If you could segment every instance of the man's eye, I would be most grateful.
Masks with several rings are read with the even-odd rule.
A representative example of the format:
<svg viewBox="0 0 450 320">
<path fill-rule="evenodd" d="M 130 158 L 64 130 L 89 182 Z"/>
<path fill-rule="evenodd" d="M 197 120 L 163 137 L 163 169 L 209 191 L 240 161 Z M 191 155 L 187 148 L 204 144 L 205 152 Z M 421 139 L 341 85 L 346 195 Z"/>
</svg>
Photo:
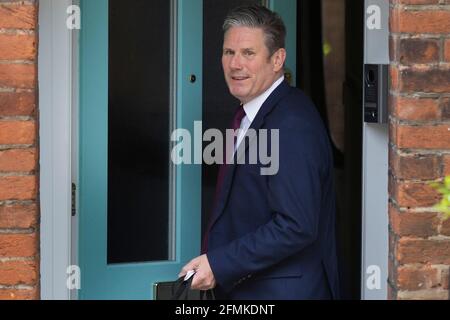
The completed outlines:
<svg viewBox="0 0 450 320">
<path fill-rule="evenodd" d="M 232 55 L 233 53 L 233 52 L 229 50 L 225 50 L 224 53 L 224 55 Z"/>
<path fill-rule="evenodd" d="M 250 51 L 246 51 L 244 54 L 247 56 L 251 56 L 254 55 L 254 52 Z"/>
</svg>

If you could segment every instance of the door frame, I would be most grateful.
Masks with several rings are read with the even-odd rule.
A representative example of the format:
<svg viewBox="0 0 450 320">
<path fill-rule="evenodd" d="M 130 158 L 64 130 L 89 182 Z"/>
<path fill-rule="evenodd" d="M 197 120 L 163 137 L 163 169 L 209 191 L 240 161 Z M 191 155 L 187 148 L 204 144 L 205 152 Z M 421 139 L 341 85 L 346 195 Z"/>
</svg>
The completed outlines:
<svg viewBox="0 0 450 320">
<path fill-rule="evenodd" d="M 388 191 L 389 163 L 389 123 L 367 123 L 362 119 L 363 124 L 362 185 L 362 211 L 361 268 L 362 272 L 361 283 L 361 299 L 369 300 L 387 299 L 388 291 L 388 271 L 389 237 L 388 231 L 389 225 L 388 210 L 389 195 Z M 370 64 L 389 65 L 389 3 L 384 0 L 364 0 L 364 58 L 363 65 Z M 369 29 L 365 21 L 371 16 L 367 8 L 372 5 L 377 5 L 381 11 L 381 28 L 377 30 Z M 373 280 L 379 280 L 379 287 L 377 281 Z"/>
<path fill-rule="evenodd" d="M 69 266 L 74 264 L 71 258 L 74 252 L 72 247 L 71 190 L 73 170 L 76 166 L 72 159 L 73 129 L 72 117 L 77 100 L 76 89 L 77 72 L 74 68 L 76 59 L 75 42 L 78 33 L 68 29 L 66 23 L 68 7 L 78 1 L 66 0 L 39 0 L 39 38 L 38 61 L 39 107 L 40 188 L 40 281 L 41 299 L 53 299 L 64 300 L 75 298 L 76 290 L 69 290 L 67 284 L 68 276 L 67 271 Z"/>
</svg>

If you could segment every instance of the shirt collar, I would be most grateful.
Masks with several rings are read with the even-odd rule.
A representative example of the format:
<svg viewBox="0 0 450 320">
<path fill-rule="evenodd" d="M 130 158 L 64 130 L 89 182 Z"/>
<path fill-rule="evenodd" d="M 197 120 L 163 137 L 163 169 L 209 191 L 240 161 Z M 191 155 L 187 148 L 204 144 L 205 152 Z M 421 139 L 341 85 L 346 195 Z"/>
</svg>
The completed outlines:
<svg viewBox="0 0 450 320">
<path fill-rule="evenodd" d="M 270 88 L 269 88 L 263 93 L 257 97 L 247 103 L 243 106 L 245 113 L 250 122 L 254 122 L 253 121 L 262 105 L 265 101 L 276 88 L 282 83 L 284 79 L 284 75 L 274 82 Z"/>
</svg>

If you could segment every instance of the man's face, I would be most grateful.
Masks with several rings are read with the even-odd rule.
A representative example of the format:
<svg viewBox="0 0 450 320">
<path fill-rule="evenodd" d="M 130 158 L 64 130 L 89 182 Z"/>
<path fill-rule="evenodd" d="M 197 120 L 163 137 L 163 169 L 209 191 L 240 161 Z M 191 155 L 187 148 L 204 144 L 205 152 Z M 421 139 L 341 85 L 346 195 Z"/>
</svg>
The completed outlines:
<svg viewBox="0 0 450 320">
<path fill-rule="evenodd" d="M 224 40 L 222 62 L 225 78 L 231 94 L 243 103 L 247 103 L 264 92 L 281 76 L 286 54 L 284 49 L 280 49 L 269 58 L 269 52 L 265 44 L 265 39 L 263 30 L 259 28 L 237 27 L 231 27 L 225 34 Z"/>
</svg>

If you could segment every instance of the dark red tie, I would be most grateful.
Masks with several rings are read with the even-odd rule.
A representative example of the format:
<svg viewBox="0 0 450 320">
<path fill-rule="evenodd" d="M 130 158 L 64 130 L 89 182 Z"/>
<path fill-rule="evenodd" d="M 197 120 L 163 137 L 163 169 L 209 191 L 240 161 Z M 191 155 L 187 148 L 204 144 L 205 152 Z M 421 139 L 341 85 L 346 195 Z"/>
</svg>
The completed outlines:
<svg viewBox="0 0 450 320">
<path fill-rule="evenodd" d="M 216 207 L 217 203 L 223 183 L 227 167 L 226 160 L 230 158 L 225 151 L 224 153 L 223 164 L 220 165 L 219 170 L 216 186 L 215 194 L 214 199 L 214 203 L 212 209 L 212 213 Z M 235 131 L 240 128 L 241 122 L 245 115 L 245 111 L 242 104 L 236 110 L 233 118 L 231 127 Z M 213 222 L 211 213 L 210 215 L 210 219 L 208 227 L 203 240 L 201 252 L 203 254 L 207 252 L 209 232 Z M 235 147 L 238 138 L 234 135 L 234 146 Z M 226 147 L 223 149 L 226 150 Z M 233 147 L 233 153 L 234 149 Z"/>
</svg>

